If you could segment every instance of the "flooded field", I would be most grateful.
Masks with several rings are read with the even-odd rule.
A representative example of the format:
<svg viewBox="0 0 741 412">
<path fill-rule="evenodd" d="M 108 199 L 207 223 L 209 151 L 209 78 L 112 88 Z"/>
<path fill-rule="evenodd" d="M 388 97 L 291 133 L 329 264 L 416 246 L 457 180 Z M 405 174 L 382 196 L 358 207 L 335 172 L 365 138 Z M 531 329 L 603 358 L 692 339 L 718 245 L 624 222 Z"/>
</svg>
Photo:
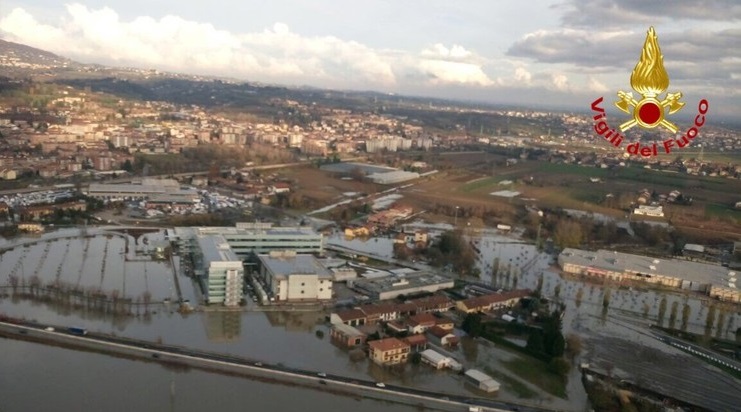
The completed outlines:
<svg viewBox="0 0 741 412">
<path fill-rule="evenodd" d="M 148 299 L 156 303 L 168 298 L 176 299 L 172 268 L 169 260 L 153 260 L 149 254 L 151 250 L 147 245 L 161 240 L 161 234 L 154 233 L 136 238 L 122 233 L 97 231 L 82 233 L 78 230 L 67 230 L 48 234 L 39 238 L 19 238 L 4 244 L 0 252 L 0 286 L 10 286 L 14 283 L 21 286 L 36 283 L 40 286 L 60 286 L 69 291 L 92 291 L 122 298 L 130 298 L 134 301 Z"/>
<path fill-rule="evenodd" d="M 564 278 L 560 274 L 555 257 L 538 251 L 534 245 L 521 243 L 516 240 L 502 236 L 485 236 L 472 239 L 479 251 L 477 266 L 481 271 L 481 281 L 497 288 L 527 288 L 535 291 L 541 283 L 542 296 L 565 303 L 567 307 L 567 316 L 579 312 L 602 315 L 606 305 L 606 314 L 631 316 L 651 323 L 731 340 L 735 339 L 736 328 L 741 327 L 741 306 L 723 303 L 698 294 L 690 294 L 677 291 L 663 291 L 615 285 L 602 285 L 579 279 Z"/>
</svg>

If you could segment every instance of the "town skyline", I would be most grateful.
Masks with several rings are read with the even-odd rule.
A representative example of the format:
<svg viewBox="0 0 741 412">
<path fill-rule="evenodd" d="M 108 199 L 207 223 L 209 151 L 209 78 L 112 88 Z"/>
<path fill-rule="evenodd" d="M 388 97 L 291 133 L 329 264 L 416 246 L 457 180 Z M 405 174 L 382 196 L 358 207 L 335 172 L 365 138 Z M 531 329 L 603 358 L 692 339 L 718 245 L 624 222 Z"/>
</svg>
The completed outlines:
<svg viewBox="0 0 741 412">
<path fill-rule="evenodd" d="M 441 3 L 426 7 L 411 3 L 394 7 L 377 3 L 361 6 L 354 15 L 342 16 L 342 8 L 331 1 L 313 2 L 290 8 L 279 2 L 248 9 L 240 5 L 224 5 L 235 12 L 218 15 L 212 10 L 187 2 L 174 13 L 160 4 L 147 5 L 146 12 L 136 1 L 109 5 L 94 1 L 54 6 L 42 0 L 21 5 L 8 1 L 0 12 L 0 34 L 6 40 L 34 46 L 80 62 L 154 69 L 198 75 L 228 77 L 243 81 L 344 90 L 369 91 L 414 96 L 586 111 L 590 102 L 602 95 L 608 100 L 619 90 L 630 90 L 629 74 L 638 59 L 648 26 L 655 26 L 670 79 L 670 91 L 682 91 L 689 106 L 706 97 L 711 103 L 711 113 L 726 118 L 738 109 L 739 50 L 733 46 L 741 35 L 735 24 L 741 14 L 739 8 L 721 0 L 699 6 L 679 1 L 671 10 L 625 1 L 590 1 L 577 5 L 572 2 L 534 4 L 527 10 L 514 10 L 506 5 L 469 4 L 465 7 Z"/>
</svg>

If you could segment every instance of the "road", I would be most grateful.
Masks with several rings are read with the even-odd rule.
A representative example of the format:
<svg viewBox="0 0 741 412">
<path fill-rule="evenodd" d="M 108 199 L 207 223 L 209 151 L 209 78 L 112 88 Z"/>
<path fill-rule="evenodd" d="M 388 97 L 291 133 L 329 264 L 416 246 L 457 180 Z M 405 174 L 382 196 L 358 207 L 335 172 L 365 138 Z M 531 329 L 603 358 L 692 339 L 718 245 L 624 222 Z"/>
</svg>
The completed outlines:
<svg viewBox="0 0 741 412">
<path fill-rule="evenodd" d="M 234 373 L 312 385 L 314 389 L 358 392 L 365 396 L 449 411 L 465 411 L 477 406 L 483 411 L 512 411 L 539 412 L 552 410 L 517 405 L 481 398 L 469 397 L 389 384 L 379 388 L 376 382 L 273 364 L 264 363 L 251 359 L 165 344 L 90 332 L 82 336 L 57 325 L 39 324 L 21 320 L 2 318 L 0 322 L 0 335 L 12 338 L 51 344 L 59 343 L 76 348 L 86 348 L 113 354 L 132 356 L 163 363 L 179 363 L 203 369 L 226 373 Z M 45 330 L 53 326 L 53 331 Z"/>
</svg>

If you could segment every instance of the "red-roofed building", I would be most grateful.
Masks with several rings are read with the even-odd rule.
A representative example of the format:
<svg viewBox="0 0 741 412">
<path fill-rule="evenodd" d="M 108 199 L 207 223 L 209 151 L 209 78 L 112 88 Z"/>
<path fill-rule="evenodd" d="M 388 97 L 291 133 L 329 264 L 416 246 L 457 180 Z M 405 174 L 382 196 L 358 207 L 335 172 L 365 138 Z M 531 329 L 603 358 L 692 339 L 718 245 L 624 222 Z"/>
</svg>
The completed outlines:
<svg viewBox="0 0 741 412">
<path fill-rule="evenodd" d="M 365 334 L 351 326 L 342 323 L 333 325 L 330 332 L 331 340 L 343 347 L 349 348 L 361 345 L 365 342 L 366 336 Z"/>
<path fill-rule="evenodd" d="M 420 313 L 409 318 L 407 322 L 409 334 L 415 334 L 422 333 L 426 330 L 436 325 L 437 319 L 434 315 L 427 313 Z"/>
<path fill-rule="evenodd" d="M 456 307 L 461 311 L 467 313 L 482 312 L 511 307 L 518 303 L 521 299 L 530 295 L 532 291 L 525 289 L 521 290 L 516 290 L 507 292 L 490 294 L 467 299 L 456 303 Z"/>
<path fill-rule="evenodd" d="M 442 346 L 456 346 L 459 342 L 459 338 L 449 331 L 442 328 L 438 326 L 434 326 L 426 331 L 426 334 L 430 342 Z"/>
<path fill-rule="evenodd" d="M 412 302 L 397 304 L 396 307 L 399 316 L 402 317 L 411 316 L 417 314 L 418 308 L 416 304 Z"/>
<path fill-rule="evenodd" d="M 410 345 L 411 351 L 419 352 L 425 350 L 427 347 L 428 340 L 425 335 L 421 334 L 416 334 L 400 339 L 404 342 Z"/>
<path fill-rule="evenodd" d="M 366 316 L 367 320 L 367 323 L 372 324 L 381 321 L 387 322 L 398 318 L 398 311 L 395 304 L 386 303 L 388 304 L 369 305 L 361 306 L 360 308 Z"/>
<path fill-rule="evenodd" d="M 447 297 L 442 295 L 435 295 L 428 297 L 414 300 L 410 302 L 417 306 L 417 312 L 440 312 L 447 311 L 455 307 L 455 303 Z"/>
<path fill-rule="evenodd" d="M 369 348 L 369 357 L 377 364 L 382 366 L 406 363 L 411 349 L 410 345 L 396 338 L 387 338 L 385 339 L 377 340 L 368 342 Z"/>
<path fill-rule="evenodd" d="M 367 323 L 367 319 L 365 313 L 358 309 L 350 309 L 337 312 L 330 315 L 330 323 L 335 324 L 345 324 L 351 326 L 358 326 L 363 325 Z"/>
</svg>

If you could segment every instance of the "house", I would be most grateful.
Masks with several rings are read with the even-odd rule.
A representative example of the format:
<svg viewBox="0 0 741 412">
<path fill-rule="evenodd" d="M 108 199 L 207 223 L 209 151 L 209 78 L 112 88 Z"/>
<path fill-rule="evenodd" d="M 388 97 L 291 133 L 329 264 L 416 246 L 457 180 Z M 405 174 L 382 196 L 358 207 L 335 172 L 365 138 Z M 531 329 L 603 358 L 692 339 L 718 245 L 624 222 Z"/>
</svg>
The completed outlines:
<svg viewBox="0 0 741 412">
<path fill-rule="evenodd" d="M 290 186 L 288 183 L 282 182 L 278 182 L 271 186 L 271 192 L 278 194 L 281 193 L 286 193 L 290 192 Z"/>
<path fill-rule="evenodd" d="M 452 331 L 454 328 L 454 323 L 452 320 L 445 318 L 437 318 L 436 321 L 436 326 L 443 329 L 448 331 Z"/>
<path fill-rule="evenodd" d="M 425 332 L 428 329 L 436 325 L 437 318 L 433 315 L 429 313 L 420 313 L 409 318 L 407 322 L 409 334 L 416 334 Z"/>
<path fill-rule="evenodd" d="M 422 334 L 416 334 L 414 335 L 408 336 L 402 339 L 401 340 L 409 345 L 412 351 L 417 352 L 427 349 L 428 340 L 426 336 Z"/>
<path fill-rule="evenodd" d="M 387 338 L 368 342 L 369 348 L 369 356 L 374 363 L 382 366 L 400 364 L 406 363 L 411 349 L 410 345 L 396 338 Z"/>
<path fill-rule="evenodd" d="M 367 317 L 367 323 L 372 324 L 382 321 L 386 322 L 397 319 L 398 315 L 398 312 L 396 308 L 396 305 L 388 303 L 389 304 L 367 305 L 359 307 Z"/>
<path fill-rule="evenodd" d="M 434 295 L 429 297 L 418 299 L 416 299 L 410 302 L 417 306 L 417 312 L 440 312 L 447 311 L 456 306 L 453 301 L 447 297 L 442 295 Z"/>
<path fill-rule="evenodd" d="M 340 346 L 350 348 L 364 344 L 366 339 L 366 335 L 353 327 L 340 322 L 339 324 L 333 324 L 330 333 L 332 341 L 340 345 Z"/>
<path fill-rule="evenodd" d="M 434 326 L 426 331 L 426 335 L 429 341 L 430 342 L 440 346 L 456 346 L 459 342 L 459 338 L 456 336 L 449 330 L 444 329 L 438 326 Z"/>
<path fill-rule="evenodd" d="M 407 328 L 405 324 L 401 321 L 397 320 L 393 320 L 386 323 L 386 327 L 391 331 L 395 333 L 405 333 L 407 332 Z"/>
<path fill-rule="evenodd" d="M 456 304 L 457 309 L 465 313 L 482 312 L 511 307 L 518 303 L 521 299 L 530 295 L 532 291 L 525 289 L 517 290 L 480 296 L 459 301 Z"/>
<path fill-rule="evenodd" d="M 359 326 L 367 324 L 367 318 L 364 312 L 358 309 L 350 309 L 337 312 L 330 315 L 330 323 L 335 324 L 344 324 L 350 326 Z"/>
<path fill-rule="evenodd" d="M 398 304 L 396 306 L 399 317 L 406 317 L 414 315 L 418 313 L 418 307 L 415 303 L 411 302 L 406 303 Z"/>
</svg>

